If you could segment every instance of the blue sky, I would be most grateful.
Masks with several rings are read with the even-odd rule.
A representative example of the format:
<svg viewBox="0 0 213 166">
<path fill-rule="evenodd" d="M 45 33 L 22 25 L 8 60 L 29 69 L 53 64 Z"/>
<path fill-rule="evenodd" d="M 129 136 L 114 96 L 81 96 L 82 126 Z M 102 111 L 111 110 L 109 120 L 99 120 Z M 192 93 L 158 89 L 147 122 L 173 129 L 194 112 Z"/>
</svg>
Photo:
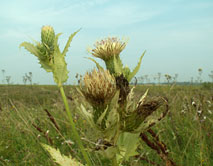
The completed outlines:
<svg viewBox="0 0 213 166">
<path fill-rule="evenodd" d="M 22 76 L 28 72 L 33 72 L 33 82 L 41 84 L 53 84 L 52 74 L 44 71 L 37 62 L 37 58 L 27 52 L 23 49 L 19 49 L 19 44 L 24 41 L 32 42 L 31 39 L 40 40 L 40 30 L 43 25 L 52 25 L 57 33 L 62 32 L 63 34 L 59 41 L 63 48 L 68 36 L 78 29 L 82 28 L 73 40 L 71 47 L 66 57 L 70 78 L 68 83 L 73 83 L 74 77 L 76 73 L 83 74 L 87 71 L 95 67 L 95 65 L 84 57 L 90 57 L 86 50 L 88 46 L 92 46 L 94 42 L 107 36 L 128 37 L 129 39 L 128 45 L 121 55 L 123 62 L 132 68 L 136 65 L 139 58 L 143 51 L 147 51 L 143 59 L 141 68 L 137 76 L 148 74 L 151 78 L 158 73 L 174 75 L 175 73 L 179 74 L 178 81 L 189 81 L 192 76 L 196 79 L 198 75 L 197 68 L 203 68 L 203 80 L 209 80 L 208 74 L 213 70 L 213 0 L 161 0 L 157 1 L 137 0 L 70 0 L 44 0 L 9 0 L 7 1 L 0 1 L 0 43 L 1 47 L 0 62 L 0 70 L 4 69 L 6 71 L 5 75 L 12 76 L 12 82 L 17 83 L 22 83 Z M 2 73 L 0 73 L 0 82 L 2 79 Z"/>
</svg>

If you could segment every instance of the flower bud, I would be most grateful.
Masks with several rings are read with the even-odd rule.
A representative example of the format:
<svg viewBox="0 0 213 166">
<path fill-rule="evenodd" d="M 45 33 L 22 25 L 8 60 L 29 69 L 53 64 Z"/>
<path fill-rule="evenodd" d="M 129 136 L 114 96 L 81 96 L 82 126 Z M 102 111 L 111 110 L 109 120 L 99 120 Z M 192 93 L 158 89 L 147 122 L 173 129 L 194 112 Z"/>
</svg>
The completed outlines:
<svg viewBox="0 0 213 166">
<path fill-rule="evenodd" d="M 49 48 L 53 47 L 55 38 L 55 33 L 53 27 L 49 26 L 43 26 L 41 32 L 41 40 L 43 44 L 48 46 Z"/>
</svg>

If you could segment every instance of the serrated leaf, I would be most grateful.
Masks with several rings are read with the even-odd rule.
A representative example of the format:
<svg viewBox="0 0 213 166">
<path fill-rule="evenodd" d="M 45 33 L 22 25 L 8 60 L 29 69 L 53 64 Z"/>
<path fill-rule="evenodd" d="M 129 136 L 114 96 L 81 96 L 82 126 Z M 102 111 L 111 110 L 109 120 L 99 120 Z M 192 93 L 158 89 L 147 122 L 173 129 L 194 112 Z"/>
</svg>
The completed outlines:
<svg viewBox="0 0 213 166">
<path fill-rule="evenodd" d="M 44 149 L 48 151 L 55 162 L 61 166 L 85 166 L 79 162 L 75 159 L 70 156 L 66 156 L 61 154 L 59 150 L 51 147 L 51 146 L 45 144 L 41 144 Z"/>
<path fill-rule="evenodd" d="M 108 147 L 107 149 L 103 150 L 96 151 L 100 154 L 100 155 L 108 159 L 110 159 L 114 158 L 114 156 L 118 153 L 119 153 L 118 149 L 115 147 Z"/>
<path fill-rule="evenodd" d="M 116 75 L 118 75 L 122 74 L 123 63 L 122 65 L 121 61 L 119 57 L 117 59 L 114 55 L 113 64 L 114 62 L 114 71 Z"/>
<path fill-rule="evenodd" d="M 81 29 L 78 30 L 72 34 L 70 36 L 63 51 L 62 54 L 64 57 L 68 51 L 68 49 L 70 46 L 70 44 L 73 38 Z"/>
<path fill-rule="evenodd" d="M 134 69 L 130 74 L 127 79 L 129 82 L 130 82 L 132 78 L 136 75 L 140 68 L 143 56 L 144 56 L 146 51 L 144 51 L 140 58 L 138 63 L 136 67 Z"/>
<path fill-rule="evenodd" d="M 127 66 L 122 69 L 123 76 L 127 79 L 131 72 L 129 68 Z"/>
<path fill-rule="evenodd" d="M 118 140 L 117 145 L 119 149 L 120 153 L 121 154 L 117 155 L 117 159 L 119 162 L 120 163 L 124 160 L 126 161 L 130 158 L 128 157 L 134 156 L 138 154 L 138 152 L 136 151 L 139 145 L 139 140 L 140 142 L 139 135 L 140 133 L 135 134 L 126 132 L 125 132 L 120 135 Z"/>
<path fill-rule="evenodd" d="M 109 111 L 110 110 L 115 109 L 117 109 L 118 105 L 119 95 L 120 93 L 118 89 L 115 94 L 110 103 Z"/>
<path fill-rule="evenodd" d="M 45 55 L 42 55 L 40 51 L 37 47 L 32 44 L 27 42 L 22 42 L 24 43 L 21 43 L 19 47 L 23 47 L 27 50 L 32 54 L 36 56 L 37 58 L 38 56 L 39 62 L 40 63 L 42 68 L 46 70 L 47 72 L 51 72 L 52 70 L 51 66 L 50 66 L 48 58 L 45 59 L 45 57 L 44 59 Z M 39 42 L 35 42 L 38 44 L 39 44 Z"/>
<path fill-rule="evenodd" d="M 104 68 L 99 65 L 99 63 L 92 58 L 88 57 L 85 57 L 88 59 L 92 61 L 97 65 L 95 66 L 99 69 L 97 70 L 104 70 Z"/>
<path fill-rule="evenodd" d="M 106 128 L 104 132 L 104 134 L 108 140 L 111 140 L 113 138 L 117 131 L 117 126 L 116 126 L 119 122 L 119 113 L 117 112 L 118 104 L 119 96 L 119 92 L 118 90 L 111 101 L 110 105 L 109 106 L 109 114 L 108 112 L 107 118 L 105 124 L 106 124 Z"/>
<path fill-rule="evenodd" d="M 47 61 L 39 61 L 39 63 L 40 63 L 42 68 L 46 70 L 46 72 L 52 72 L 52 68 L 49 64 L 49 63 L 48 59 Z"/>
<path fill-rule="evenodd" d="M 64 58 L 60 53 L 59 50 L 55 50 L 54 53 L 54 58 L 53 73 L 54 78 L 55 82 L 59 85 L 57 86 L 61 86 L 64 82 L 66 82 L 68 78 L 68 74 L 67 65 Z"/>
<path fill-rule="evenodd" d="M 79 110 L 80 108 L 80 113 L 83 117 L 91 126 L 91 127 L 96 128 L 96 126 L 93 120 L 93 116 L 91 112 L 90 114 L 81 103 Z"/>
<path fill-rule="evenodd" d="M 32 54 L 38 57 L 40 57 L 40 52 L 38 48 L 34 45 L 28 42 L 24 42 L 20 44 L 19 48 L 23 47 L 27 50 Z"/>
<path fill-rule="evenodd" d="M 54 47 L 57 46 L 58 46 L 58 39 L 61 34 L 62 36 L 62 33 L 58 33 L 55 37 L 54 43 Z"/>
<path fill-rule="evenodd" d="M 104 118 L 108 110 L 108 106 L 107 106 L 103 113 L 101 115 L 98 119 L 96 123 L 99 125 L 101 125 L 102 121 Z"/>
</svg>

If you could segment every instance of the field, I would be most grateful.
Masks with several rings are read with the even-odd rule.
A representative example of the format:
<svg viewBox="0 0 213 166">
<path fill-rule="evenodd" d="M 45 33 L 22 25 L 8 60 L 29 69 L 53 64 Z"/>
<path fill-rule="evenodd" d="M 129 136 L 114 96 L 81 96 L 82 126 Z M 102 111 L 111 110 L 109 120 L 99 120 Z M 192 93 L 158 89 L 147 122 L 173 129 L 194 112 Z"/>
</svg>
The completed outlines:
<svg viewBox="0 0 213 166">
<path fill-rule="evenodd" d="M 2 85 L 0 88 L 0 165 L 21 166 L 35 166 L 51 166 L 56 165 L 53 161 L 48 153 L 42 147 L 39 143 L 45 143 L 60 149 L 61 153 L 67 155 L 71 154 L 74 157 L 80 160 L 82 157 L 79 152 L 77 146 L 72 140 L 73 135 L 71 129 L 58 88 L 56 86 L 26 85 Z M 148 131 L 146 135 L 149 140 L 157 138 L 159 143 L 161 143 L 166 151 L 164 154 L 172 161 L 174 165 L 183 166 L 209 166 L 213 165 L 213 89 L 209 86 L 198 85 L 190 86 L 166 85 L 147 86 L 137 85 L 134 91 L 136 100 L 140 96 L 149 88 L 148 96 L 162 96 L 168 98 L 169 108 L 169 112 L 165 118 L 158 124 L 151 128 L 153 132 L 157 133 L 157 137 L 150 137 Z M 97 140 L 95 134 L 89 125 L 78 113 L 75 100 L 82 100 L 78 94 L 75 86 L 64 86 L 65 92 L 68 97 L 70 106 L 75 119 L 76 126 L 86 147 L 92 147 Z M 162 154 L 153 147 L 151 148 L 148 144 L 141 140 L 141 145 L 138 151 L 140 155 L 131 158 L 130 162 L 125 165 L 139 166 L 147 165 L 165 165 L 165 160 L 163 160 Z M 96 154 L 91 151 L 90 156 L 94 165 L 109 165 L 109 161 L 105 161 Z"/>
</svg>

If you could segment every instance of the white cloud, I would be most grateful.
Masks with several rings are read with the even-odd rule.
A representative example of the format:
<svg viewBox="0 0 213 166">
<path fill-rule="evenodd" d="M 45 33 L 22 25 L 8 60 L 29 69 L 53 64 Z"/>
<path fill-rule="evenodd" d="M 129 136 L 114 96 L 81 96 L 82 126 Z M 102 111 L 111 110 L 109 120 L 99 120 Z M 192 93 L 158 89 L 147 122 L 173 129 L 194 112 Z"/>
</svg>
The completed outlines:
<svg viewBox="0 0 213 166">
<path fill-rule="evenodd" d="M 60 5 L 59 1 L 49 2 L 49 4 L 46 2 L 39 2 L 31 4 L 29 3 L 32 2 L 22 0 L 21 3 L 15 3 L 15 2 L 8 4 L 2 8 L 3 17 L 16 24 L 20 24 L 24 25 L 33 26 L 40 24 L 51 23 L 59 24 L 64 26 L 67 25 L 67 26 L 78 25 L 91 28 L 110 28 L 120 27 L 134 23 L 147 20 L 159 14 L 162 11 L 153 11 L 145 9 L 145 6 L 140 6 L 140 3 L 135 3 L 123 1 L 118 3 L 114 2 L 110 2 L 106 0 L 95 0 L 77 1 L 70 3 L 69 4 L 67 0 Z M 45 5 L 45 8 L 38 7 L 40 4 Z"/>
</svg>

